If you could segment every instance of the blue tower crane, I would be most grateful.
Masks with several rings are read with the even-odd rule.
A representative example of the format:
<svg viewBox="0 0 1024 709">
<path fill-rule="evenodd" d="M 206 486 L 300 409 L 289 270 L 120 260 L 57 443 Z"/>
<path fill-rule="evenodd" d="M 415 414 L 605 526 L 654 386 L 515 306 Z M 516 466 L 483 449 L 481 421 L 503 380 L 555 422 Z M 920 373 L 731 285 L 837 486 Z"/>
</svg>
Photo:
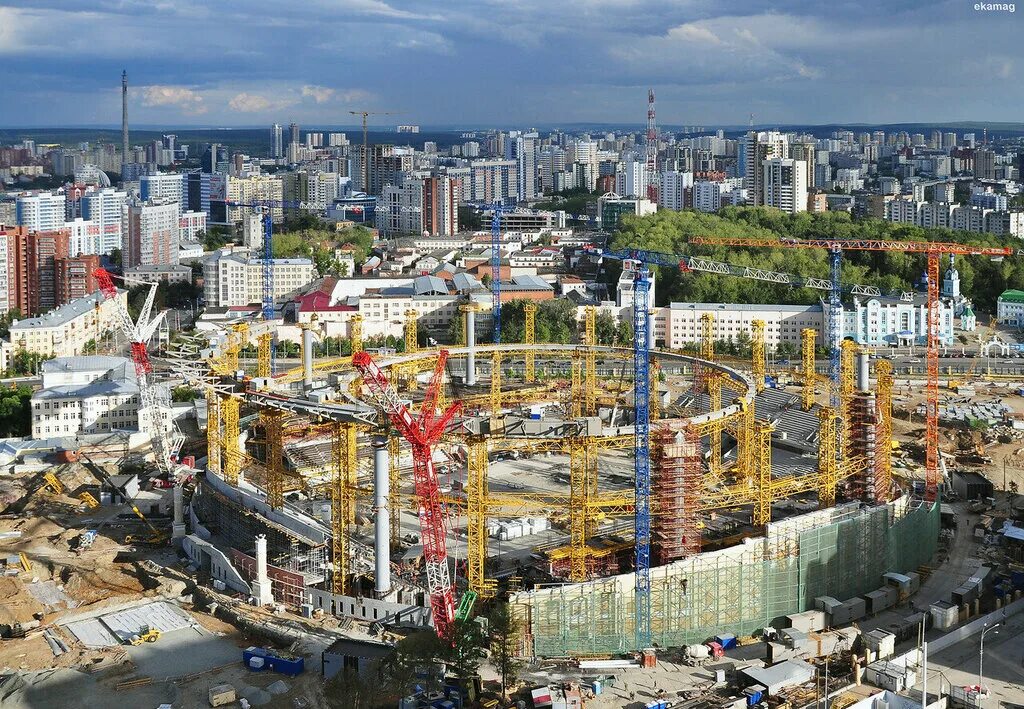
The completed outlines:
<svg viewBox="0 0 1024 709">
<path fill-rule="evenodd" d="M 624 268 L 630 266 L 634 269 L 633 294 L 633 316 L 634 336 L 633 359 L 635 418 L 634 433 L 635 506 L 634 511 L 635 541 L 635 641 L 638 650 L 651 647 L 650 547 L 651 533 L 650 502 L 651 484 L 650 476 L 649 367 L 649 273 L 643 262 L 630 260 L 623 263 Z"/>
</svg>

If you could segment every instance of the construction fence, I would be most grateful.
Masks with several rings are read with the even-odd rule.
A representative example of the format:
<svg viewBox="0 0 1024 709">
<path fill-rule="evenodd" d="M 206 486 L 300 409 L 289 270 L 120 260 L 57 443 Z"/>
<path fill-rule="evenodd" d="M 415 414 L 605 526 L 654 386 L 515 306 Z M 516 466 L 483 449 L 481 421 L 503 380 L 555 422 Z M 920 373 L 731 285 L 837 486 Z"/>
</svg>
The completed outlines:
<svg viewBox="0 0 1024 709">
<path fill-rule="evenodd" d="M 769 524 L 764 537 L 751 538 L 729 549 L 704 553 L 651 570 L 652 638 L 656 646 L 669 647 L 701 642 L 721 632 L 749 635 L 767 626 L 777 626 L 783 616 L 813 608 L 815 597 L 830 596 L 845 600 L 883 586 L 883 573 L 911 571 L 928 562 L 936 550 L 939 528 L 939 506 L 903 497 L 885 505 L 862 508 L 859 503 L 850 503 Z M 525 629 L 521 650 L 527 655 L 551 657 L 616 653 L 634 650 L 634 575 L 625 573 L 584 583 L 545 587 L 513 595 L 511 602 Z"/>
</svg>

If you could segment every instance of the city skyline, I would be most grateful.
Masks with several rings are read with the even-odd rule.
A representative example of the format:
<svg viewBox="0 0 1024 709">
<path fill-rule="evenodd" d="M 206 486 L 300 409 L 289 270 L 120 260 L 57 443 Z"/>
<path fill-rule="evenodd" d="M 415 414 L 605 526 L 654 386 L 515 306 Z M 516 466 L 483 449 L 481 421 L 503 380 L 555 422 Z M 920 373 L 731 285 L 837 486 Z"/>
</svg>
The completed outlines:
<svg viewBox="0 0 1024 709">
<path fill-rule="evenodd" d="M 349 109 L 399 111 L 392 122 L 442 126 L 510 124 L 642 123 L 648 86 L 657 91 L 659 124 L 742 126 L 752 112 L 758 125 L 793 124 L 1015 121 L 1024 95 L 1017 13 L 976 10 L 973 2 L 911 3 L 894 10 L 891 5 L 807 8 L 798 3 L 743 2 L 723 11 L 686 3 L 572 1 L 553 6 L 535 2 L 508 4 L 352 0 L 308 3 L 280 14 L 280 5 L 256 0 L 246 10 L 212 9 L 190 0 L 170 6 L 97 2 L 88 12 L 61 0 L 31 0 L 16 7 L 0 5 L 0 52 L 9 78 L 0 89 L 4 126 L 117 125 L 120 111 L 120 72 L 129 71 L 131 123 L 170 126 L 254 126 L 276 122 L 350 126 Z"/>
</svg>

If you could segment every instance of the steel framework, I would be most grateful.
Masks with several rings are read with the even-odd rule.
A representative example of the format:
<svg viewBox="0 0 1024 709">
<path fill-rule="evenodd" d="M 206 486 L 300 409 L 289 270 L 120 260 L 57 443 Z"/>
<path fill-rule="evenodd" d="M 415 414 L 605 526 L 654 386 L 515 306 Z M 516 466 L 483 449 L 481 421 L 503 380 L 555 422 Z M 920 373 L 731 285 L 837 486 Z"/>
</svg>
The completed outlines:
<svg viewBox="0 0 1024 709">
<path fill-rule="evenodd" d="M 939 261 L 944 254 L 1001 257 L 1013 256 L 1015 252 L 1012 247 L 989 247 L 964 244 L 937 242 L 906 242 L 882 240 L 782 240 L 772 241 L 747 238 L 718 238 L 690 237 L 689 244 L 700 245 L 759 248 L 817 248 L 829 251 L 832 280 L 829 328 L 832 351 L 831 371 L 833 382 L 838 384 L 839 368 L 839 338 L 841 334 L 841 304 L 839 300 L 839 271 L 842 251 L 847 250 L 913 253 L 925 255 L 927 259 L 928 290 L 927 309 L 927 346 L 926 363 L 927 375 L 926 398 L 926 500 L 932 503 L 936 498 L 940 480 L 938 436 L 939 422 L 938 414 L 939 396 L 938 384 L 939 334 Z M 833 399 L 837 398 L 839 386 L 833 389 Z"/>
<path fill-rule="evenodd" d="M 494 421 L 500 416 L 502 405 L 502 400 L 501 391 L 502 385 L 501 381 L 502 377 L 501 371 L 502 361 L 501 351 L 496 349 L 492 353 L 491 363 L 490 384 L 489 410 Z"/>
<path fill-rule="evenodd" d="M 273 333 L 266 332 L 259 335 L 257 339 L 258 346 L 257 351 L 257 376 L 263 378 L 267 378 L 272 376 L 272 355 Z"/>
<path fill-rule="evenodd" d="M 239 445 L 240 432 L 239 423 L 239 416 L 240 400 L 230 395 L 222 395 L 220 408 L 223 414 L 224 426 L 223 440 L 224 450 L 222 458 L 223 464 L 224 479 L 230 486 L 237 486 L 241 469 L 243 455 Z"/>
<path fill-rule="evenodd" d="M 417 331 L 417 311 L 413 309 L 407 309 L 404 314 L 405 315 L 404 328 L 404 344 L 406 353 L 414 353 L 418 350 Z"/>
<path fill-rule="evenodd" d="M 537 304 L 528 301 L 524 306 L 524 344 L 529 346 L 535 344 L 535 320 L 537 309 Z M 524 359 L 524 380 L 528 383 L 532 383 L 536 381 L 535 367 L 535 355 L 532 349 L 528 347 Z"/>
<path fill-rule="evenodd" d="M 893 383 L 892 363 L 885 359 L 878 359 L 875 364 L 876 386 L 876 409 L 877 413 L 876 448 L 873 497 L 877 503 L 888 502 L 891 496 L 892 480 L 892 405 Z"/>
<path fill-rule="evenodd" d="M 362 333 L 363 317 L 359 314 L 355 314 L 350 319 L 350 331 L 351 351 L 353 355 L 363 350 L 363 342 Z"/>
<path fill-rule="evenodd" d="M 716 419 L 709 428 L 710 456 L 709 465 L 711 474 L 718 477 L 722 471 L 722 426 L 721 421 Z M 722 408 L 722 401 L 723 375 L 715 370 L 711 370 L 708 374 L 706 379 L 709 397 L 709 412 L 717 411 Z"/>
<path fill-rule="evenodd" d="M 390 545 L 393 551 L 400 546 L 401 527 L 401 507 L 397 502 L 400 496 L 400 474 L 401 440 L 396 436 L 390 436 L 388 440 L 389 466 L 389 498 L 392 502 L 389 508 L 390 518 Z M 442 410 L 447 406 L 441 406 Z"/>
<path fill-rule="evenodd" d="M 480 596 L 490 595 L 496 585 L 485 578 L 485 565 L 487 546 L 486 517 L 487 501 L 487 472 L 488 464 L 487 441 L 484 437 L 474 437 L 467 440 L 467 574 L 469 589 Z"/>
<path fill-rule="evenodd" d="M 501 343 L 501 251 L 501 217 L 504 205 L 494 204 L 491 225 L 491 257 L 490 261 L 491 271 L 493 343 L 497 345 Z"/>
<path fill-rule="evenodd" d="M 851 340 L 843 340 L 841 347 L 840 370 L 839 407 L 837 411 L 842 420 L 842 435 L 839 436 L 838 453 L 841 458 L 848 451 L 848 445 L 852 438 L 853 415 L 852 408 L 855 389 L 857 344 Z"/>
<path fill-rule="evenodd" d="M 220 405 L 221 399 L 215 388 L 209 387 L 206 392 L 207 408 L 207 469 L 219 476 L 221 473 L 221 409 Z"/>
<path fill-rule="evenodd" d="M 765 387 L 765 379 L 767 372 L 767 367 L 765 333 L 766 328 L 765 321 L 756 319 L 751 322 L 752 328 L 751 350 L 752 356 L 752 375 L 754 380 L 756 393 L 760 393 Z"/>
<path fill-rule="evenodd" d="M 588 522 L 590 487 L 588 476 L 588 452 L 587 438 L 580 436 L 572 436 L 567 441 L 570 458 L 570 497 L 569 502 L 570 550 L 570 568 L 569 579 L 573 582 L 581 582 L 587 579 L 587 547 L 586 543 Z"/>
<path fill-rule="evenodd" d="M 573 351 L 571 362 L 571 372 L 569 396 L 569 416 L 572 418 L 579 418 L 582 414 L 583 387 L 582 380 L 582 357 L 579 349 Z"/>
<path fill-rule="evenodd" d="M 817 375 L 816 371 L 815 352 L 816 331 L 812 328 L 804 328 L 801 332 L 803 384 L 802 388 L 803 402 L 803 409 L 808 412 L 815 404 L 815 384 Z"/>
</svg>

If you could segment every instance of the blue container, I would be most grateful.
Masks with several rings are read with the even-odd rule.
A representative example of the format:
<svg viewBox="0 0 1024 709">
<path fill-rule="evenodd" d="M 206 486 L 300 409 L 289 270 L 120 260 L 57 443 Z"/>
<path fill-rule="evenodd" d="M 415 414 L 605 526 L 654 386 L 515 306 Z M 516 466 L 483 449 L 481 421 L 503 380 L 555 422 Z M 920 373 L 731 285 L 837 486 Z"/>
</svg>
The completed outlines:
<svg viewBox="0 0 1024 709">
<path fill-rule="evenodd" d="M 723 650 L 731 649 L 737 646 L 737 639 L 735 635 L 730 633 L 727 633 L 715 636 L 715 640 L 720 644 Z"/>
<path fill-rule="evenodd" d="M 296 676 L 304 672 L 304 659 L 300 657 L 285 656 L 267 648 L 257 647 L 250 647 L 243 651 L 243 660 L 246 667 L 250 667 L 250 659 L 254 657 L 262 658 L 264 662 L 263 669 L 268 669 L 289 676 Z"/>
<path fill-rule="evenodd" d="M 1024 572 L 1020 571 L 1011 571 L 1010 578 L 1011 582 L 1016 589 L 1024 588 Z"/>
<path fill-rule="evenodd" d="M 762 700 L 763 696 L 762 689 L 746 688 L 744 692 L 748 706 L 754 706 Z"/>
</svg>

